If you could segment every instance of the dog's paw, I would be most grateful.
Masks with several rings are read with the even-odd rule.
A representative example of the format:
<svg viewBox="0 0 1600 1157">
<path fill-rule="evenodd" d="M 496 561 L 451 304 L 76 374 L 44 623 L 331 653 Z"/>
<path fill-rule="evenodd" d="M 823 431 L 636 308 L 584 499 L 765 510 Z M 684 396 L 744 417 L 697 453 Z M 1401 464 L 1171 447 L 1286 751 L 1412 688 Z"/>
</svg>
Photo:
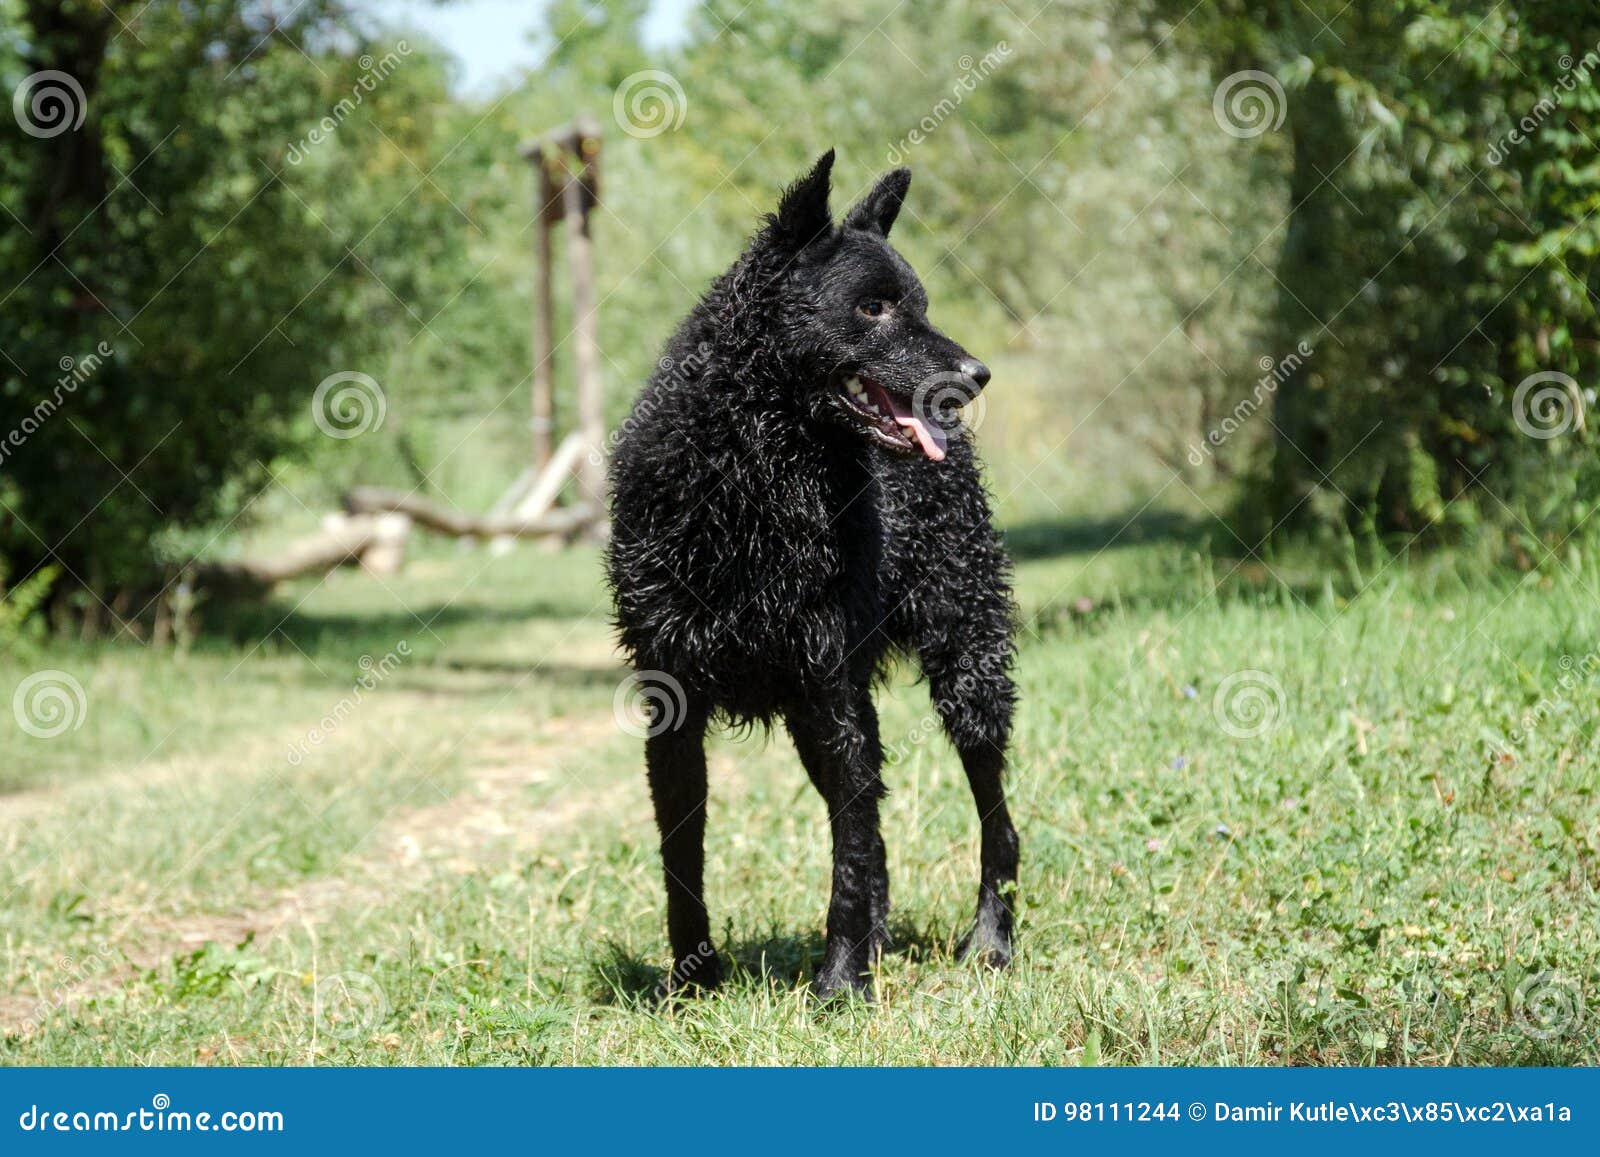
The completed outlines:
<svg viewBox="0 0 1600 1157">
<path fill-rule="evenodd" d="M 962 938 L 957 947 L 957 960 L 964 962 L 972 961 L 996 970 L 1007 968 L 1012 961 L 1013 949 L 1011 936 L 997 928 L 979 923 Z"/>
<path fill-rule="evenodd" d="M 871 1003 L 874 999 L 872 978 L 869 969 L 870 955 L 860 950 L 835 957 L 826 957 L 815 978 L 813 989 L 819 1000 L 825 1003 L 839 1001 L 855 997 Z"/>
<path fill-rule="evenodd" d="M 723 972 L 719 957 L 714 950 L 707 953 L 699 953 L 677 960 L 663 983 L 663 993 L 668 999 L 711 992 L 722 983 Z"/>
<path fill-rule="evenodd" d="M 812 987 L 819 1002 L 826 1004 L 840 1004 L 856 998 L 866 1003 L 873 1003 L 875 999 L 871 977 L 867 974 L 845 970 L 836 975 L 825 971 L 818 974 Z"/>
</svg>

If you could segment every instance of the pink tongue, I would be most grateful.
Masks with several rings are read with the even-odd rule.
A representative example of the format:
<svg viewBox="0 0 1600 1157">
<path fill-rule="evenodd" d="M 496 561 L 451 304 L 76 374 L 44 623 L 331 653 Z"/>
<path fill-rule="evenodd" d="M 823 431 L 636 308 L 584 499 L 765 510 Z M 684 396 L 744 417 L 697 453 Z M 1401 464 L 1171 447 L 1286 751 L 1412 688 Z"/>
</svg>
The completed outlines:
<svg viewBox="0 0 1600 1157">
<path fill-rule="evenodd" d="M 932 461 L 942 461 L 946 456 L 947 434 L 941 427 L 926 422 L 912 413 L 908 404 L 885 390 L 881 392 L 887 400 L 894 420 L 901 426 L 911 429 L 925 455 Z"/>
</svg>

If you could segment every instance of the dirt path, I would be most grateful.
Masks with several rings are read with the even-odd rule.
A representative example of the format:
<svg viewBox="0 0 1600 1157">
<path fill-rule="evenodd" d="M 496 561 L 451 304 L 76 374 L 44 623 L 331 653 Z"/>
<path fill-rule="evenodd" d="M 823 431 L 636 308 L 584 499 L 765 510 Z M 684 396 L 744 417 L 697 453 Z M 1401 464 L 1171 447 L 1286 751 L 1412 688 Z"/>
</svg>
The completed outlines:
<svg viewBox="0 0 1600 1157">
<path fill-rule="evenodd" d="M 106 965 L 43 996 L 0 996 L 0 1033 L 24 1031 L 36 1025 L 42 1009 L 68 1007 L 91 996 L 115 990 L 132 977 L 209 943 L 236 945 L 252 935 L 259 946 L 301 929 L 311 930 L 353 908 L 390 902 L 407 877 L 424 878 L 430 871 L 443 870 L 464 875 L 537 849 L 546 835 L 598 811 L 610 811 L 640 787 L 633 779 L 582 791 L 567 783 L 559 761 L 563 755 L 618 739 L 615 720 L 610 716 L 554 719 L 529 742 L 490 739 L 464 755 L 471 769 L 467 783 L 448 798 L 428 806 L 397 809 L 332 872 L 262 898 L 261 904 L 225 913 L 198 912 L 163 918 L 147 912 L 110 913 L 120 931 L 110 937 Z M 139 790 L 192 773 L 199 759 L 183 758 L 142 776 L 125 775 L 96 782 L 96 791 L 131 790 Z M 0 825 L 62 805 L 61 792 L 39 792 L 7 801 Z M 538 803 L 536 789 L 554 783 L 556 798 Z M 372 717 L 361 726 L 383 726 L 383 720 Z M 274 753 L 282 744 L 268 740 Z"/>
</svg>

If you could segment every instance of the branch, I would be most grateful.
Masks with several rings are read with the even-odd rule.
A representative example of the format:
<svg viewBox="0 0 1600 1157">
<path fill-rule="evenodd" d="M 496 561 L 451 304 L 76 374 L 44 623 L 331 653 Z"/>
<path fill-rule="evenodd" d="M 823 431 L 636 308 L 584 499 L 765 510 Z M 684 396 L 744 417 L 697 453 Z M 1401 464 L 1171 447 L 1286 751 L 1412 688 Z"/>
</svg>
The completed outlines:
<svg viewBox="0 0 1600 1157">
<path fill-rule="evenodd" d="M 552 510 L 536 518 L 528 519 L 504 515 L 475 516 L 427 500 L 403 491 L 374 487 L 358 487 L 346 493 L 343 504 L 351 515 L 394 513 L 406 514 L 418 525 L 437 532 L 458 537 L 485 539 L 505 537 L 532 538 L 564 534 L 578 529 L 594 520 L 595 512 L 589 505 L 576 505 Z"/>
</svg>

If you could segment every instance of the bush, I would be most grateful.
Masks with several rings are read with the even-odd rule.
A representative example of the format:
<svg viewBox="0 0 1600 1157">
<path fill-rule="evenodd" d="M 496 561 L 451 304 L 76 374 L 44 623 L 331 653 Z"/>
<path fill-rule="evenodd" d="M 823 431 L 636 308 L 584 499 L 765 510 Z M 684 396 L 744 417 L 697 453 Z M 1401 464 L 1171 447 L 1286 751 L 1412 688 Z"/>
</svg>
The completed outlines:
<svg viewBox="0 0 1600 1157">
<path fill-rule="evenodd" d="M 1224 0 L 1198 10 L 1178 31 L 1217 61 L 1217 71 L 1264 70 L 1281 89 L 1289 147 L 1279 153 L 1292 207 L 1277 271 L 1281 289 L 1273 323 L 1281 349 L 1306 341 L 1317 351 L 1276 393 L 1274 447 L 1256 490 L 1268 525 L 1331 522 L 1413 538 L 1493 521 L 1555 541 L 1588 518 L 1600 496 L 1591 435 L 1584 417 L 1596 380 L 1596 256 L 1600 251 L 1600 168 L 1594 153 L 1600 95 L 1600 12 L 1589 2 L 1481 4 L 1436 0 L 1403 0 L 1385 6 Z M 1156 3 L 1156 14 L 1175 18 L 1190 5 Z"/>
<path fill-rule="evenodd" d="M 26 126 L 8 123 L 0 158 L 0 198 L 22 227 L 0 230 L 0 280 L 9 292 L 0 317 L 0 433 L 5 483 L 0 510 L 0 560 L 18 577 L 51 563 L 62 571 L 56 597 L 136 617 L 186 560 L 185 535 L 226 526 L 245 511 L 277 458 L 312 435 L 310 399 L 328 373 L 354 365 L 378 338 L 369 323 L 385 319 L 378 269 L 426 196 L 379 220 L 400 195 L 376 200 L 373 191 L 416 179 L 379 153 L 401 148 L 407 133 L 390 117 L 390 143 L 337 123 L 383 100 L 409 100 L 413 86 L 443 91 L 438 65 L 407 60 L 392 77 L 351 99 L 357 59 L 393 57 L 393 45 L 368 47 L 338 0 L 310 0 L 286 16 L 246 0 L 162 0 L 122 14 L 137 25 L 125 31 L 109 6 L 86 0 L 24 0 L 17 15 L 20 38 L 0 43 L 5 90 L 26 93 Z M 306 141 L 308 129 L 333 117 L 332 140 L 315 147 Z M 406 273 L 385 272 L 404 292 Z"/>
</svg>

